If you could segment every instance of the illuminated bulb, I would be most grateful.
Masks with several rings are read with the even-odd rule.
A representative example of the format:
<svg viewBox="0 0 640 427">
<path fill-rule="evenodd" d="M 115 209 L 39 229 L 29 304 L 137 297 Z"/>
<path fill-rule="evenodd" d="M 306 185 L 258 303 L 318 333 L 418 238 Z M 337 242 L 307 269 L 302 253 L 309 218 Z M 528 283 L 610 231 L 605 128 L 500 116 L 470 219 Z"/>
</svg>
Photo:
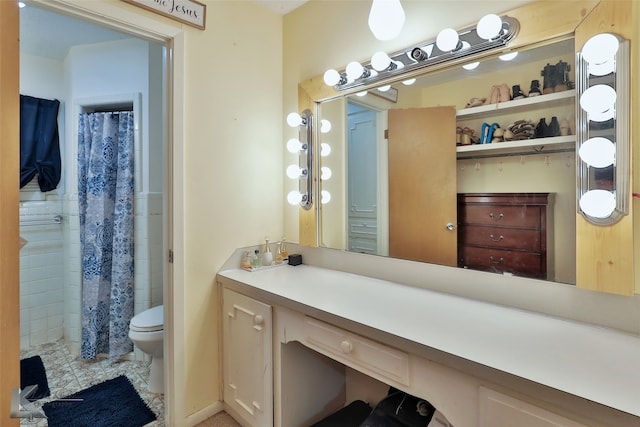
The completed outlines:
<svg viewBox="0 0 640 427">
<path fill-rule="evenodd" d="M 581 53 L 583 58 L 587 61 L 588 65 L 589 74 L 600 76 L 606 75 L 615 71 L 615 56 L 619 48 L 619 42 L 616 36 L 607 33 L 597 35 L 589 39 L 585 44 Z"/>
<path fill-rule="evenodd" d="M 479 37 L 486 40 L 490 40 L 495 38 L 501 34 L 502 30 L 502 22 L 501 18 L 497 15 L 493 14 L 488 14 L 481 18 L 478 23 L 476 30 Z"/>
<path fill-rule="evenodd" d="M 452 29 L 448 28 L 441 31 L 438 35 L 436 39 L 436 45 L 442 52 L 447 52 L 455 50 L 458 46 L 459 40 L 459 36 L 457 32 Z"/>
<path fill-rule="evenodd" d="M 331 153 L 331 147 L 329 144 L 325 143 L 321 143 L 321 151 L 320 153 L 321 157 L 326 157 L 330 155 Z"/>
<path fill-rule="evenodd" d="M 340 74 L 337 70 L 333 69 L 328 69 L 324 74 L 324 81 L 326 85 L 330 86 L 334 86 L 338 84 L 341 80 L 341 78 Z"/>
<path fill-rule="evenodd" d="M 391 59 L 385 52 L 379 51 L 374 54 L 371 59 L 371 64 L 374 70 L 379 71 L 387 70 L 392 62 Z"/>
<path fill-rule="evenodd" d="M 615 160 L 615 145 L 609 139 L 601 137 L 595 137 L 589 139 L 582 144 L 579 150 L 579 155 L 582 160 L 590 166 L 598 168 L 603 168 L 612 165 Z"/>
<path fill-rule="evenodd" d="M 405 66 L 403 62 L 397 61 L 392 61 L 393 64 L 395 64 L 397 70 L 400 70 L 404 68 Z"/>
<path fill-rule="evenodd" d="M 351 81 L 355 80 L 363 76 L 364 71 L 364 68 L 359 62 L 355 61 L 348 63 L 346 69 L 347 78 L 350 82 Z"/>
<path fill-rule="evenodd" d="M 613 88 L 604 84 L 598 84 L 587 89 L 580 97 L 580 105 L 583 110 L 587 112 L 589 121 L 603 122 L 612 119 L 615 114 L 615 104 L 617 95 Z"/>
<path fill-rule="evenodd" d="M 413 85 L 416 81 L 416 80 L 417 79 L 414 78 L 410 79 L 402 81 L 402 84 L 409 86 L 409 85 Z"/>
<path fill-rule="evenodd" d="M 391 40 L 398 36 L 405 22 L 405 13 L 399 0 L 373 0 L 372 5 L 368 19 L 368 26 L 376 39 L 384 41 Z"/>
<path fill-rule="evenodd" d="M 330 179 L 332 175 L 332 172 L 330 168 L 326 167 L 321 167 L 321 180 L 325 180 L 325 181 Z"/>
<path fill-rule="evenodd" d="M 329 203 L 331 200 L 331 195 L 328 191 L 324 190 L 322 190 L 321 193 L 321 203 L 324 204 Z"/>
<path fill-rule="evenodd" d="M 297 113 L 293 112 L 287 116 L 287 122 L 289 126 L 293 127 L 297 127 L 303 124 L 303 120 L 301 116 Z"/>
<path fill-rule="evenodd" d="M 385 92 L 389 90 L 390 90 L 391 86 L 389 85 L 384 85 L 386 86 L 382 86 L 377 89 L 381 92 Z"/>
<path fill-rule="evenodd" d="M 357 93 L 356 92 L 356 96 L 361 97 L 363 97 L 367 95 L 367 91 L 362 91 Z"/>
<path fill-rule="evenodd" d="M 298 191 L 293 191 L 289 192 L 287 196 L 287 201 L 292 205 L 299 205 L 302 200 L 302 194 Z"/>
<path fill-rule="evenodd" d="M 303 145 L 299 140 L 295 138 L 292 138 L 288 140 L 287 145 L 287 149 L 289 152 L 294 154 L 299 152 L 299 151 L 303 149 Z"/>
<path fill-rule="evenodd" d="M 286 172 L 287 176 L 292 179 L 298 179 L 302 175 L 303 171 L 298 165 L 292 164 L 287 167 Z"/>
<path fill-rule="evenodd" d="M 616 205 L 616 201 L 615 194 L 609 191 L 597 189 L 595 190 L 591 190 L 583 194 L 580 199 L 579 203 L 581 210 L 589 216 L 596 218 L 607 218 L 614 212 Z"/>
<path fill-rule="evenodd" d="M 466 64 L 462 66 L 465 70 L 473 70 L 477 68 L 479 66 L 480 62 L 475 62 L 467 64 Z"/>
<path fill-rule="evenodd" d="M 27 5 L 24 2 L 20 1 L 18 2 L 18 6 L 19 8 L 23 8 Z"/>
<path fill-rule="evenodd" d="M 518 54 L 518 52 L 512 52 L 510 53 L 504 54 L 500 56 L 499 57 L 500 60 L 505 61 L 510 61 L 514 59 Z"/>
<path fill-rule="evenodd" d="M 322 119 L 321 122 L 321 127 L 320 129 L 321 133 L 329 133 L 332 127 L 330 120 Z"/>
</svg>

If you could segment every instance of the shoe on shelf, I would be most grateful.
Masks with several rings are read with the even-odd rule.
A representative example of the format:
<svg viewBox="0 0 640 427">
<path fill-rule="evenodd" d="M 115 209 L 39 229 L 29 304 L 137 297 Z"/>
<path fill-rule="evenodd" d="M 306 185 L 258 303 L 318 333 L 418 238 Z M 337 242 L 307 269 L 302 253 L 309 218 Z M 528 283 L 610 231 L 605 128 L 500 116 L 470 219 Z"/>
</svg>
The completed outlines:
<svg viewBox="0 0 640 427">
<path fill-rule="evenodd" d="M 571 135 L 571 131 L 569 123 L 569 121 L 565 118 L 560 121 L 560 135 L 563 136 Z"/>
<path fill-rule="evenodd" d="M 537 80 L 532 80 L 528 96 L 531 97 L 541 95 L 542 93 L 540 90 L 540 85 L 539 80 L 535 79 Z"/>
<path fill-rule="evenodd" d="M 543 77 L 543 94 L 553 93 L 554 89 L 557 84 L 557 73 L 555 65 L 550 65 L 548 62 L 541 72 L 541 76 Z"/>
<path fill-rule="evenodd" d="M 535 129 L 535 138 L 543 138 L 549 136 L 548 133 L 548 126 L 545 118 L 541 118 Z"/>
<path fill-rule="evenodd" d="M 473 99 L 472 97 L 466 105 L 465 108 L 469 108 L 478 106 L 486 104 L 485 103 L 487 98 L 478 98 L 474 97 Z"/>
<path fill-rule="evenodd" d="M 503 83 L 504 84 L 502 84 L 498 86 L 499 96 L 499 102 L 506 102 L 511 100 L 510 90 L 508 85 Z"/>
<path fill-rule="evenodd" d="M 513 100 L 526 98 L 526 96 L 522 90 L 521 91 L 520 85 L 514 85 L 512 88 L 512 98 Z"/>
<path fill-rule="evenodd" d="M 500 95 L 498 86 L 495 85 L 491 87 L 488 99 L 489 100 L 489 104 L 495 104 L 499 102 L 500 100 Z"/>
<path fill-rule="evenodd" d="M 560 136 L 560 125 L 558 120 L 556 116 L 553 116 L 548 126 L 547 132 L 547 136 L 549 137 L 553 137 Z"/>
</svg>

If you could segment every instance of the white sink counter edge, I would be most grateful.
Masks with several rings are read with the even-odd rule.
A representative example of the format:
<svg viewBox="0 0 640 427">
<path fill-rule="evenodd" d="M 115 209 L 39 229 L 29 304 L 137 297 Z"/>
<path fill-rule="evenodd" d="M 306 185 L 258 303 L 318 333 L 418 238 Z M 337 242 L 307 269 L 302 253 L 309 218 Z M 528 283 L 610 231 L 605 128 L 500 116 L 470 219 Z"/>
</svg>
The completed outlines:
<svg viewBox="0 0 640 427">
<path fill-rule="evenodd" d="M 222 269 L 219 275 L 268 293 L 402 338 L 441 351 L 635 415 L 640 417 L 640 371 L 637 366 L 640 355 L 640 338 L 635 335 L 597 326 L 567 320 L 397 283 L 308 265 L 294 267 L 286 266 L 250 272 L 239 269 Z"/>
</svg>

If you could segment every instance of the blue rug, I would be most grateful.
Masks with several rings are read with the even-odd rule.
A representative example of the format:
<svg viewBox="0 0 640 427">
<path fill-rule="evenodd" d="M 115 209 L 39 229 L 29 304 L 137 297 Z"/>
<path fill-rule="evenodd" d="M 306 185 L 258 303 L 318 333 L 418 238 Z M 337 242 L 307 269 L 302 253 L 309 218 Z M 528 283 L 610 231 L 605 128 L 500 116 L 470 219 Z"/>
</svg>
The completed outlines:
<svg viewBox="0 0 640 427">
<path fill-rule="evenodd" d="M 44 365 L 40 356 L 35 356 L 20 360 L 20 388 L 24 389 L 28 386 L 37 385 L 38 387 L 33 395 L 28 398 L 30 400 L 37 400 L 49 396 L 50 392 L 47 379 Z"/>
<path fill-rule="evenodd" d="M 150 422 L 154 421 L 156 417 L 141 398 L 126 376 L 122 375 L 113 379 L 100 383 L 56 401 L 46 403 L 43 408 L 48 420 L 48 427 L 141 427 Z"/>
</svg>

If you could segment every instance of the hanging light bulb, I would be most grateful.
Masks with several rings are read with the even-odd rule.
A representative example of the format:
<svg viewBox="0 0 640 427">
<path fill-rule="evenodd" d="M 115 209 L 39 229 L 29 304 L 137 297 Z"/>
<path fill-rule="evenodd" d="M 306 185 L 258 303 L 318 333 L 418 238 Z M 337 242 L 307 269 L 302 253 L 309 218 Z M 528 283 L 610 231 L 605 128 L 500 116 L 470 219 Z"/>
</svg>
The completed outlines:
<svg viewBox="0 0 640 427">
<path fill-rule="evenodd" d="M 371 31 L 377 40 L 386 41 L 391 40 L 398 36 L 401 31 L 405 21 L 405 13 L 399 0 L 373 0 L 368 20 L 368 24 Z"/>
<path fill-rule="evenodd" d="M 497 15 L 493 14 L 488 14 L 480 19 L 476 28 L 477 34 L 481 39 L 490 40 L 499 36 L 502 31 L 502 22 L 501 18 Z"/>
<path fill-rule="evenodd" d="M 441 30 L 436 39 L 436 45 L 440 50 L 444 52 L 448 52 L 456 50 L 459 46 L 459 35 L 455 30 L 448 28 Z"/>
<path fill-rule="evenodd" d="M 320 153 L 321 157 L 326 157 L 330 155 L 331 153 L 331 147 L 329 144 L 325 143 L 321 143 L 321 151 Z"/>
<path fill-rule="evenodd" d="M 298 191 L 293 191 L 289 192 L 287 196 L 287 201 L 292 205 L 297 205 L 301 203 L 302 199 L 302 194 Z"/>
<path fill-rule="evenodd" d="M 330 121 L 326 119 L 322 119 L 321 121 L 321 125 L 320 132 L 323 133 L 327 133 L 331 131 L 332 127 L 332 126 Z"/>
<path fill-rule="evenodd" d="M 322 204 L 326 204 L 330 202 L 331 200 L 331 195 L 329 191 L 323 190 L 321 192 L 321 202 Z"/>
<path fill-rule="evenodd" d="M 322 167 L 321 168 L 321 180 L 325 181 L 330 179 L 332 175 L 332 172 L 330 168 L 325 166 L 324 166 Z"/>
</svg>

